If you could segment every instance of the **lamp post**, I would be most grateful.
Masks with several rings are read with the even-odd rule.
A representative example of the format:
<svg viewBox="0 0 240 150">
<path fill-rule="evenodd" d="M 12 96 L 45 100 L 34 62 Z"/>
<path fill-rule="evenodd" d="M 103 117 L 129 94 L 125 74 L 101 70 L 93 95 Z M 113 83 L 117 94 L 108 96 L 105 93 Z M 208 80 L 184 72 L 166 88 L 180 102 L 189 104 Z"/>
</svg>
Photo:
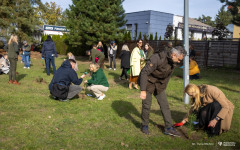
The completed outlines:
<svg viewBox="0 0 240 150">
<path fill-rule="evenodd" d="M 189 0 L 184 0 L 184 48 L 187 52 L 187 54 L 184 58 L 184 71 L 183 78 L 184 76 L 183 88 L 185 88 L 189 83 L 189 28 L 188 26 L 189 22 L 188 24 L 189 12 Z M 189 96 L 186 94 L 185 93 L 184 99 L 184 103 L 187 104 L 189 103 Z"/>
</svg>

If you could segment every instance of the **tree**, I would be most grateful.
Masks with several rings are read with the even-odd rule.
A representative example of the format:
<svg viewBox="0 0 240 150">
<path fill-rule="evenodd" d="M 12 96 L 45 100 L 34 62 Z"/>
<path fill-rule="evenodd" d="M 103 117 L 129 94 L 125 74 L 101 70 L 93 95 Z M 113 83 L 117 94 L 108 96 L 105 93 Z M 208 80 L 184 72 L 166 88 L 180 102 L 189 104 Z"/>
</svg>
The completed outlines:
<svg viewBox="0 0 240 150">
<path fill-rule="evenodd" d="M 225 11 L 224 8 L 224 6 L 222 6 L 218 12 L 218 14 L 216 16 L 215 20 L 216 24 L 220 24 L 221 22 L 224 26 L 228 26 L 226 25 L 231 24 L 232 16 L 230 12 L 229 11 Z"/>
<path fill-rule="evenodd" d="M 168 25 L 166 29 L 166 31 L 164 36 L 166 39 L 170 39 L 168 38 L 172 37 L 173 31 L 173 26 L 172 25 Z"/>
<path fill-rule="evenodd" d="M 198 17 L 196 20 L 208 25 L 213 26 L 211 27 L 215 27 L 215 21 L 212 21 L 212 17 L 208 16 L 202 15 L 202 17 Z"/>
<path fill-rule="evenodd" d="M 214 36 L 218 36 L 218 39 L 221 40 L 227 37 L 229 33 L 229 32 L 226 28 L 222 22 L 218 23 L 220 24 L 217 24 L 215 29 L 213 30 L 212 35 Z"/>
<path fill-rule="evenodd" d="M 59 6 L 54 2 L 49 2 L 51 3 L 46 2 L 44 6 L 45 7 L 36 7 L 37 11 L 36 15 L 35 16 L 40 19 L 41 23 L 41 25 L 47 24 L 50 25 L 63 25 L 64 19 L 66 19 L 66 13 L 65 15 L 62 11 L 62 8 Z"/>
<path fill-rule="evenodd" d="M 36 12 L 35 6 L 43 6 L 40 0 L 10 0 L 12 1 L 6 0 L 1 0 L 0 3 L 0 26 L 2 30 L 4 30 L 8 31 L 8 34 L 13 33 L 17 34 L 19 36 L 20 40 L 20 41 L 25 40 L 31 41 L 33 40 L 32 35 L 37 25 L 39 24 L 39 19 L 34 16 Z M 7 36 L 7 32 L 5 33 L 6 35 L 4 36 Z"/>
<path fill-rule="evenodd" d="M 150 41 L 153 40 L 153 34 L 151 32 L 149 39 Z"/>
<path fill-rule="evenodd" d="M 223 4 L 224 2 L 224 6 L 228 6 L 227 7 L 230 12 L 232 16 L 232 18 L 231 22 L 236 25 L 239 26 L 240 26 L 240 8 L 239 10 L 240 4 L 240 0 L 230 0 L 232 1 L 226 0 L 220 0 Z"/>
<path fill-rule="evenodd" d="M 146 32 L 143 36 L 143 40 L 146 41 L 148 40 L 148 38 L 146 34 Z"/>
<path fill-rule="evenodd" d="M 66 12 L 68 19 L 66 22 L 66 27 L 71 30 L 67 39 L 69 44 L 75 47 L 79 47 L 85 48 L 89 48 L 91 44 L 95 44 L 99 41 L 102 41 L 104 43 L 109 43 L 109 41 L 114 40 L 119 41 L 123 41 L 123 35 L 126 29 L 120 29 L 126 22 L 124 19 L 125 16 L 124 11 L 122 4 L 123 0 L 113 0 L 109 1 L 105 0 L 104 1 L 94 0 L 89 1 L 87 0 L 72 0 L 73 4 L 70 7 L 70 9 L 67 9 Z"/>
<path fill-rule="evenodd" d="M 140 31 L 138 38 L 138 39 L 142 39 L 142 35 Z"/>
<path fill-rule="evenodd" d="M 161 40 L 161 36 L 160 35 L 159 40 Z"/>
<path fill-rule="evenodd" d="M 157 33 L 156 31 L 154 40 L 157 40 Z"/>
</svg>

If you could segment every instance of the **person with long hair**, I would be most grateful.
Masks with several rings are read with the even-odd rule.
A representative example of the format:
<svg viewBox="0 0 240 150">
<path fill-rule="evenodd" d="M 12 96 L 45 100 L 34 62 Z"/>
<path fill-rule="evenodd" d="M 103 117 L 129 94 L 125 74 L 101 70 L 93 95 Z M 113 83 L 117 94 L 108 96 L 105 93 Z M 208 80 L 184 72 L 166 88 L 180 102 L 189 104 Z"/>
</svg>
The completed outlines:
<svg viewBox="0 0 240 150">
<path fill-rule="evenodd" d="M 138 89 L 138 85 L 137 83 L 138 77 L 142 68 L 143 68 L 144 63 L 144 59 L 145 55 L 142 49 L 142 47 L 143 41 L 140 39 L 137 40 L 137 45 L 133 50 L 131 54 L 130 60 L 130 64 L 131 70 L 129 84 L 129 89 L 132 89 L 132 85 L 134 84 L 134 86 L 137 90 Z"/>
<path fill-rule="evenodd" d="M 232 118 L 234 109 L 234 105 L 227 99 L 225 95 L 221 90 L 214 86 L 210 85 L 202 85 L 198 86 L 194 84 L 189 84 L 184 88 L 184 93 L 189 95 L 191 99 L 191 103 L 192 105 L 188 113 L 180 123 L 176 123 L 174 126 L 176 127 L 184 125 L 188 120 L 189 115 L 193 113 L 194 111 L 197 115 L 197 119 L 199 120 L 198 125 L 198 127 L 204 129 L 210 135 L 218 135 L 229 130 L 231 125 Z"/>
<path fill-rule="evenodd" d="M 100 50 L 104 55 L 105 51 L 104 53 L 104 48 L 102 42 L 100 40 L 97 45 L 97 49 Z"/>
<path fill-rule="evenodd" d="M 146 43 L 144 48 L 144 52 L 146 57 L 145 59 L 146 61 L 150 59 L 151 56 L 153 55 L 154 51 L 152 47 L 151 47 L 149 43 Z"/>
<path fill-rule="evenodd" d="M 46 40 L 44 42 L 42 48 L 42 57 L 45 58 L 46 69 L 47 71 L 47 75 L 50 76 L 50 62 L 52 65 L 54 74 L 56 71 L 56 69 L 54 57 L 57 57 L 57 53 L 55 44 L 52 39 L 50 35 L 48 35 Z"/>
<path fill-rule="evenodd" d="M 8 43 L 5 47 L 4 49 L 8 52 L 8 56 L 10 63 L 9 80 L 8 84 L 14 84 L 18 85 L 20 84 L 16 79 L 16 73 L 18 57 L 19 50 L 18 49 L 18 37 L 15 35 L 11 35 L 10 39 L 9 39 Z"/>
<path fill-rule="evenodd" d="M 67 58 L 70 59 L 72 59 L 76 61 L 75 57 L 71 52 L 68 52 L 67 54 Z M 74 69 L 77 73 L 78 70 L 78 68 L 77 61 L 76 63 Z"/>
<path fill-rule="evenodd" d="M 121 64 L 122 72 L 119 78 L 121 81 L 122 79 L 122 77 L 125 76 L 125 79 L 128 80 L 127 73 L 127 71 L 130 67 L 130 52 L 128 47 L 125 43 L 122 47 L 121 54 L 120 52 Z"/>
</svg>

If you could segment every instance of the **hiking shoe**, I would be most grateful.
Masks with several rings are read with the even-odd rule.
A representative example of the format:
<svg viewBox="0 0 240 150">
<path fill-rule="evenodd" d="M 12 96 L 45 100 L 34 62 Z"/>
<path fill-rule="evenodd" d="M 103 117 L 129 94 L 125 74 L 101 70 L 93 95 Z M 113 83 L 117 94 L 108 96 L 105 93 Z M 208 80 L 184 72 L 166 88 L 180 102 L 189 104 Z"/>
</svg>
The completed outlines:
<svg viewBox="0 0 240 150">
<path fill-rule="evenodd" d="M 174 136 L 180 137 L 181 135 L 180 134 L 175 128 L 171 127 L 169 128 L 165 128 L 164 134 Z"/>
<path fill-rule="evenodd" d="M 148 125 L 143 125 L 141 129 L 141 131 L 145 134 L 149 135 L 150 134 L 148 129 Z"/>
</svg>

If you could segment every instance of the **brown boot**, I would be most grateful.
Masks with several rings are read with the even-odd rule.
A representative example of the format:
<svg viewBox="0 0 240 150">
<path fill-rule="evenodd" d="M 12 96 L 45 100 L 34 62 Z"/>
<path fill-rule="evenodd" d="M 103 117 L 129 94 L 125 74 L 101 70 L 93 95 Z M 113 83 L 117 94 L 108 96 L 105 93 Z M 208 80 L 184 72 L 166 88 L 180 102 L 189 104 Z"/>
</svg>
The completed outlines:
<svg viewBox="0 0 240 150">
<path fill-rule="evenodd" d="M 13 81 L 11 80 L 8 81 L 9 84 L 13 84 Z"/>
<path fill-rule="evenodd" d="M 20 84 L 16 79 L 13 83 L 13 84 L 20 85 Z"/>
<path fill-rule="evenodd" d="M 129 85 L 129 89 L 132 89 L 132 86 L 133 82 L 130 82 Z"/>
</svg>

